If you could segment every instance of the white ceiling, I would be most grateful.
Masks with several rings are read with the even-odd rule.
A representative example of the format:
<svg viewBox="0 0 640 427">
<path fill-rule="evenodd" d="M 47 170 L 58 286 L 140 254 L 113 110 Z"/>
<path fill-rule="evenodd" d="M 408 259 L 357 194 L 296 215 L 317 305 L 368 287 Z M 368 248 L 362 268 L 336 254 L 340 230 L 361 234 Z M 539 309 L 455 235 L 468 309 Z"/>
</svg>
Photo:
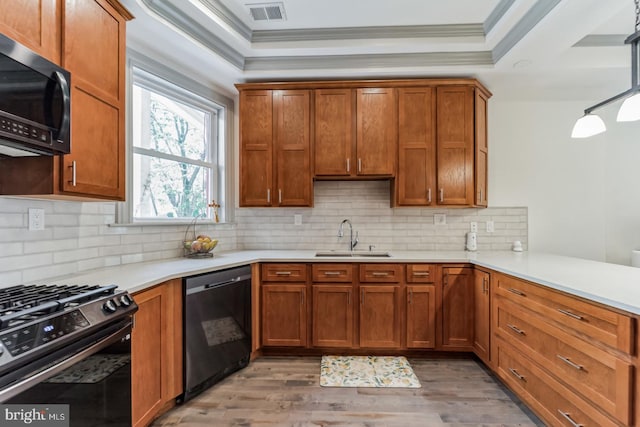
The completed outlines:
<svg viewBox="0 0 640 427">
<path fill-rule="evenodd" d="M 511 99 L 600 101 L 630 87 L 630 48 L 620 42 L 629 34 L 634 32 L 635 14 L 633 0 L 321 0 L 282 0 L 286 14 L 286 22 L 253 22 L 245 5 L 260 0 L 121 0 L 137 18 L 128 24 L 128 44 L 134 48 L 155 58 L 165 58 L 165 64 L 178 63 L 201 82 L 214 85 L 228 94 L 234 94 L 233 83 L 256 80 L 461 76 L 475 77 L 487 85 L 497 98 Z"/>
</svg>

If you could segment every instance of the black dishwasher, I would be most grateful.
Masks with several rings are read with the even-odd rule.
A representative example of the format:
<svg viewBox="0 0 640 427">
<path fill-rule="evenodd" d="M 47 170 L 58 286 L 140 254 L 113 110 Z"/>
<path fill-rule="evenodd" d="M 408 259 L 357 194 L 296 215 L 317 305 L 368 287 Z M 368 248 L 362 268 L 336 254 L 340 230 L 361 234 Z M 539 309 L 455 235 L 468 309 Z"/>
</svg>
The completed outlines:
<svg viewBox="0 0 640 427">
<path fill-rule="evenodd" d="M 186 401 L 230 374 L 248 365 L 251 351 L 251 266 L 243 266 L 184 278 L 184 392 L 182 399 Z"/>
</svg>

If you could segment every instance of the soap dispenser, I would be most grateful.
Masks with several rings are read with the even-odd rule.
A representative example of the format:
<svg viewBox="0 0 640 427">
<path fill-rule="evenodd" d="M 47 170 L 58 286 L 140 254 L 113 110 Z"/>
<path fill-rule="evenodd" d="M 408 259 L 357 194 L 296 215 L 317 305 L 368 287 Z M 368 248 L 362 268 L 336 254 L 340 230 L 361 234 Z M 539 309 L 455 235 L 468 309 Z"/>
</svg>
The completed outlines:
<svg viewBox="0 0 640 427">
<path fill-rule="evenodd" d="M 466 235 L 466 243 L 465 247 L 467 251 L 476 251 L 477 249 L 477 233 L 475 232 L 467 232 Z"/>
</svg>

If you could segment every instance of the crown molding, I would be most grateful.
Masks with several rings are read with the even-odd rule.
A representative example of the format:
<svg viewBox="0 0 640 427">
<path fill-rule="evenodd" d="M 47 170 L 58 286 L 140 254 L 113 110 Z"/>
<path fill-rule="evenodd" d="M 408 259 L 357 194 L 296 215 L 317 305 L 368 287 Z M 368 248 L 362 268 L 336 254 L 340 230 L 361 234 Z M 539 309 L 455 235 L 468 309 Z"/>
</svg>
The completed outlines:
<svg viewBox="0 0 640 427">
<path fill-rule="evenodd" d="M 505 55 L 521 40 L 554 8 L 559 4 L 561 0 L 538 0 L 529 10 L 507 34 L 493 49 L 493 60 L 495 64 Z"/>
<path fill-rule="evenodd" d="M 192 18 L 180 10 L 173 2 L 166 0 L 140 0 L 148 9 L 162 18 L 168 23 L 196 41 L 212 52 L 223 58 L 236 67 L 242 70 L 244 65 L 244 56 L 211 31 L 192 19 Z"/>
<path fill-rule="evenodd" d="M 483 25 L 484 35 L 488 34 L 503 17 L 506 13 L 513 5 L 515 2 L 515 0 L 501 0 L 499 4 L 492 11 L 482 25 Z"/>
<path fill-rule="evenodd" d="M 561 0 L 538 0 L 495 47 L 490 51 L 444 52 L 381 54 L 299 56 L 246 57 L 219 37 L 210 29 L 205 27 L 183 12 L 170 0 L 138 0 L 152 12 L 158 15 L 168 23 L 242 71 L 256 71 L 360 68 L 480 65 L 494 65 L 534 28 Z M 501 0 L 483 24 L 466 24 L 419 26 L 326 28 L 286 30 L 252 31 L 236 16 L 218 0 L 197 0 L 246 39 L 252 42 L 272 42 L 351 39 L 392 38 L 484 38 L 485 34 L 495 26 L 515 3 L 515 0 Z"/>
<path fill-rule="evenodd" d="M 385 26 L 326 28 L 293 29 L 275 30 L 253 30 L 252 43 L 280 42 L 318 41 L 329 40 L 364 39 L 422 38 L 447 38 L 472 37 L 484 40 L 485 32 L 482 24 L 453 24 L 450 25 Z"/>
<path fill-rule="evenodd" d="M 420 53 L 384 54 L 338 55 L 305 56 L 255 57 L 246 57 L 244 71 L 306 70 L 311 69 L 337 69 L 360 68 L 382 68 L 432 66 L 492 65 L 492 53 L 488 51 L 475 51 L 471 52 L 442 52 Z"/>
<path fill-rule="evenodd" d="M 217 0 L 196 0 L 216 16 L 224 22 L 245 39 L 250 42 L 252 39 L 252 30 L 242 20 L 223 4 Z"/>
<path fill-rule="evenodd" d="M 586 36 L 573 45 L 573 47 L 617 47 L 626 46 L 625 41 L 628 35 L 616 34 L 592 34 Z"/>
</svg>

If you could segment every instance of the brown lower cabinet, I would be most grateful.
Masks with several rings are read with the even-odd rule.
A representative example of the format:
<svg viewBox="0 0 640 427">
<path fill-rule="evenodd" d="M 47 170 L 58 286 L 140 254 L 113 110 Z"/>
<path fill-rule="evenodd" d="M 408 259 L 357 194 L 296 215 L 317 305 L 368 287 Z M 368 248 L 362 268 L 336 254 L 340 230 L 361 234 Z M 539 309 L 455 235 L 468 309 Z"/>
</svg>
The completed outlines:
<svg viewBox="0 0 640 427">
<path fill-rule="evenodd" d="M 441 308 L 442 324 L 442 342 L 441 349 L 446 350 L 454 350 L 473 351 L 474 339 L 474 271 L 472 267 L 442 267 L 442 304 Z"/>
<path fill-rule="evenodd" d="M 173 406 L 175 398 L 183 392 L 182 369 L 183 362 L 182 351 L 182 279 L 174 279 L 133 295 L 140 309 L 136 312 L 134 327 L 132 333 L 131 359 L 132 379 L 132 425 L 135 427 L 147 425 L 169 407 Z"/>
<path fill-rule="evenodd" d="M 401 287 L 397 285 L 361 285 L 360 290 L 359 335 L 361 348 L 401 348 L 401 312 L 403 311 Z"/>
<path fill-rule="evenodd" d="M 306 284 L 284 283 L 271 283 L 262 286 L 261 299 L 263 304 L 262 309 L 262 346 L 290 347 L 305 347 L 307 343 L 307 288 Z"/>
<path fill-rule="evenodd" d="M 474 271 L 474 293 L 473 297 L 474 303 L 474 353 L 487 364 L 491 362 L 490 353 L 490 339 L 491 335 L 490 324 L 490 282 L 491 276 L 489 272 L 476 269 Z"/>
<path fill-rule="evenodd" d="M 407 329 L 406 338 L 406 347 L 412 349 L 433 349 L 436 345 L 436 294 L 435 285 L 430 285 L 407 285 L 406 314 Z"/>
</svg>

